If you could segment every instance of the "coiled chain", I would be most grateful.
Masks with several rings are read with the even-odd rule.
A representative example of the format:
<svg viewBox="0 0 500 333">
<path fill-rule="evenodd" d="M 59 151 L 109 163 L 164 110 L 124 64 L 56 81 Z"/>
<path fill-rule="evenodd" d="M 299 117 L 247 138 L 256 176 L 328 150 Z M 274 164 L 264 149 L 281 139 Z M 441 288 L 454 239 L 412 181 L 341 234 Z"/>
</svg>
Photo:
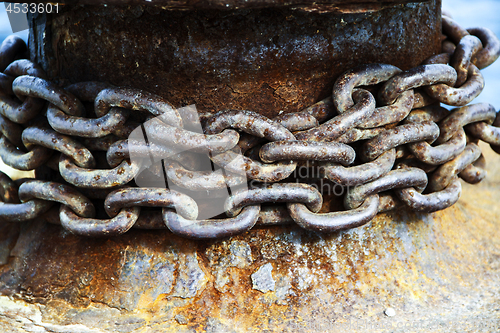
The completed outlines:
<svg viewBox="0 0 500 333">
<path fill-rule="evenodd" d="M 151 229 L 167 228 L 181 236 L 198 239 L 226 237 L 247 231 L 256 225 L 274 225 L 293 222 L 306 229 L 328 232 L 357 227 L 369 222 L 376 214 L 403 205 L 420 212 L 443 210 L 458 201 L 461 191 L 460 178 L 469 183 L 479 183 L 485 176 L 484 159 L 477 144 L 479 139 L 488 143 L 500 154 L 500 117 L 490 104 L 469 104 L 484 88 L 484 80 L 479 70 L 493 63 L 500 56 L 500 40 L 487 28 L 464 29 L 444 15 L 442 53 L 427 59 L 421 66 L 405 71 L 389 64 L 369 64 L 350 70 L 337 79 L 331 96 L 302 111 L 283 115 L 270 119 L 251 111 L 233 110 L 201 115 L 199 124 L 187 107 L 181 113 L 161 97 L 140 90 L 121 88 L 98 82 L 82 82 L 63 89 L 48 81 L 42 68 L 28 60 L 17 60 L 27 48 L 19 37 L 9 36 L 0 47 L 0 156 L 5 164 L 20 170 L 35 170 L 35 179 L 12 180 L 0 172 L 0 221 L 19 222 L 39 218 L 58 224 L 78 235 L 101 236 L 122 234 L 132 227 Z M 224 203 L 225 217 L 198 219 L 201 208 L 191 193 L 222 190 L 243 184 L 250 186 L 232 191 Z M 318 181 L 348 189 L 342 196 L 344 209 L 336 208 L 317 187 Z M 208 154 L 212 163 L 222 168 L 216 172 L 202 168 L 196 154 Z M 146 187 L 136 185 L 144 171 L 163 179 Z M 136 129 L 148 134 L 148 142 L 134 139 Z M 145 171 L 139 158 L 157 161 Z M 162 183 L 166 180 L 187 191 L 178 191 Z M 441 107 L 440 103 L 458 107 L 451 110 Z M 197 124 L 203 127 L 203 133 L 192 130 Z"/>
</svg>

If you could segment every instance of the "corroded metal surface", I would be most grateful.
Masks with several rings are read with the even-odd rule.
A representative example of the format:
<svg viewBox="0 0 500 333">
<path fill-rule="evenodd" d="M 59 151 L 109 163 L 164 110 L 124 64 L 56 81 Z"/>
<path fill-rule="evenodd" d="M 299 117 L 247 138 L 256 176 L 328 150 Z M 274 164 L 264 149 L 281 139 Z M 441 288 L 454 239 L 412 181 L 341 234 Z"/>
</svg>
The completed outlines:
<svg viewBox="0 0 500 333">
<path fill-rule="evenodd" d="M 452 331 L 495 332 L 500 328 L 498 313 L 500 270 L 500 237 L 498 229 L 499 208 L 500 157 L 483 144 L 482 148 L 489 160 L 488 177 L 478 188 L 465 184 L 462 196 L 456 205 L 439 213 L 421 214 L 401 210 L 388 214 L 379 214 L 371 224 L 350 231 L 322 234 L 306 231 L 294 226 L 256 229 L 230 239 L 206 242 L 189 241 L 175 236 L 166 231 L 132 231 L 118 238 L 91 239 L 74 236 L 60 228 L 43 222 L 1 226 L 2 262 L 0 279 L 3 294 L 10 294 L 14 298 L 0 297 L 0 327 L 7 331 L 20 332 L 30 331 L 34 327 L 71 332 L 164 332 L 196 332 L 202 330 L 217 332 L 257 332 L 266 331 L 301 332 L 372 331 L 368 327 L 377 327 L 393 332 L 448 332 Z M 383 313 L 389 307 L 397 314 L 390 318 Z"/>
<path fill-rule="evenodd" d="M 157 7 L 141 6 L 119 7 L 66 6 L 63 12 L 55 15 L 30 17 L 33 33 L 30 37 L 31 58 L 42 64 L 50 78 L 61 84 L 95 80 L 142 89 L 162 96 L 175 106 L 196 104 L 199 111 L 215 112 L 226 109 L 247 109 L 256 111 L 271 118 L 282 112 L 299 111 L 330 95 L 335 79 L 345 70 L 364 63 L 389 63 L 404 70 L 414 67 L 440 50 L 440 1 L 429 1 L 393 5 L 375 12 L 341 14 L 333 12 L 318 13 L 282 8 L 252 9 L 237 11 L 208 10 L 191 12 L 162 10 Z"/>
<path fill-rule="evenodd" d="M 5 331 L 120 332 L 262 332 L 374 331 L 378 328 L 394 332 L 498 331 L 500 324 L 497 313 L 500 298 L 498 294 L 500 243 L 498 232 L 500 170 L 496 168 L 500 159 L 484 146 L 491 177 L 473 191 L 465 185 L 461 201 L 455 206 L 434 214 L 412 213 L 403 209 L 387 214 L 379 214 L 370 224 L 348 231 L 323 234 L 300 229 L 296 226 L 256 228 L 243 235 L 216 241 L 189 241 L 164 230 L 131 231 L 119 237 L 92 239 L 75 236 L 40 219 L 32 223 L 4 224 L 0 225 L 0 291 L 4 296 L 0 296 L 0 328 Z M 179 105 L 195 101 L 201 110 L 213 112 L 223 108 L 249 108 L 274 118 L 280 111 L 296 111 L 330 94 L 334 78 L 341 72 L 360 63 L 379 61 L 395 64 L 404 69 L 412 67 L 439 49 L 439 37 L 433 19 L 439 20 L 439 4 L 427 2 L 382 9 L 368 19 L 365 13 L 351 14 L 341 17 L 328 12 L 314 26 L 308 12 L 288 10 L 251 10 L 240 16 L 216 11 L 196 14 L 191 20 L 182 12 L 165 14 L 148 7 L 100 8 L 94 11 L 76 7 L 33 28 L 38 32 L 32 37 L 31 52 L 42 60 L 51 77 L 63 84 L 71 80 L 98 79 L 117 85 L 127 84 L 152 91 Z M 62 166 L 68 179 L 76 179 L 81 171 L 70 159 L 63 159 Z M 223 35 L 226 24 L 237 25 L 230 33 L 247 40 L 241 45 L 231 44 L 232 36 Z M 165 21 L 179 29 L 165 37 Z M 397 152 L 393 149 L 381 156 L 392 161 Z M 218 66 L 224 62 L 233 71 L 227 74 Z M 95 195 L 105 199 L 107 192 L 92 190 Z M 245 57 L 234 57 L 234 50 L 244 51 Z M 135 64 L 137 54 L 150 56 Z M 328 102 L 320 102 L 316 107 L 319 113 Z M 283 215 L 280 210 L 261 216 L 272 216 Z M 391 52 L 377 47 L 383 41 Z M 336 50 L 350 50 L 345 58 Z M 223 58 L 215 49 L 229 52 Z M 87 53 L 90 40 L 95 51 Z M 223 46 L 221 35 L 230 42 Z M 284 49 L 290 58 L 279 55 Z M 159 219 L 150 215 L 150 223 Z M 174 60 L 167 54 L 176 52 Z"/>
<path fill-rule="evenodd" d="M 323 0 L 319 1 L 309 0 L 215 0 L 206 0 L 202 1 L 198 0 L 61 0 L 53 2 L 68 5 L 100 5 L 104 4 L 115 5 L 130 5 L 159 6 L 170 9 L 216 9 L 229 10 L 251 8 L 286 7 L 302 8 L 313 11 L 365 12 L 379 10 L 383 8 L 397 4 L 412 2 L 424 2 L 428 0 Z M 47 1 L 34 0 L 33 3 L 42 3 Z M 15 2 L 21 2 L 20 0 L 16 0 Z"/>
</svg>

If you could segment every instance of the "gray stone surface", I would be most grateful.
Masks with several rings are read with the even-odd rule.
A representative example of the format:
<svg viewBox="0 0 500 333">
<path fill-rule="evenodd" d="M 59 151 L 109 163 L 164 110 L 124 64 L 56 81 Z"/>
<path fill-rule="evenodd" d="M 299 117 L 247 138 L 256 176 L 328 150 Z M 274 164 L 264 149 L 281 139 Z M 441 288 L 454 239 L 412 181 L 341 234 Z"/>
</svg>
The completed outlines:
<svg viewBox="0 0 500 333">
<path fill-rule="evenodd" d="M 271 264 L 267 263 L 259 268 L 256 272 L 251 275 L 252 282 L 253 286 L 253 289 L 258 290 L 264 293 L 271 291 L 275 291 L 275 280 L 273 279 L 272 272 L 273 268 Z"/>
</svg>

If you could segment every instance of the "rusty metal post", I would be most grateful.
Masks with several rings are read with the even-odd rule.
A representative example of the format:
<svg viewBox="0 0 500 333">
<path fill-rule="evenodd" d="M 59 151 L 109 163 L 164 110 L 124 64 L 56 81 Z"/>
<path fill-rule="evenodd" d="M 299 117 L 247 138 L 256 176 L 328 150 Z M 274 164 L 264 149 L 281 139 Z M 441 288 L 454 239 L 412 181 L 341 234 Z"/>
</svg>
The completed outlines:
<svg viewBox="0 0 500 333">
<path fill-rule="evenodd" d="M 460 203 L 442 212 L 424 215 L 403 210 L 378 215 L 372 223 L 356 229 L 324 235 L 293 226 L 251 229 L 248 233 L 228 239 L 200 242 L 183 239 L 165 231 L 131 231 L 121 237 L 84 239 L 43 221 L 0 226 L 0 313 L 0 327 L 5 331 L 130 332 L 359 332 L 390 331 L 447 332 L 464 329 L 470 323 L 498 326 L 498 295 L 500 239 L 498 232 L 499 209 L 497 205 L 499 169 L 486 182 L 487 195 L 477 195 L 466 185 Z M 107 7 L 100 1 L 85 0 L 65 7 L 60 14 L 30 16 L 30 50 L 32 59 L 42 65 L 51 79 L 61 85 L 86 80 L 96 80 L 148 90 L 165 97 L 176 106 L 195 104 L 200 111 L 214 112 L 225 109 L 250 109 L 270 117 L 299 110 L 329 95 L 336 77 L 344 71 L 362 63 L 383 62 L 408 70 L 439 51 L 441 44 L 440 1 L 324 1 L 320 4 L 306 5 L 301 1 L 168 1 L 107 1 Z M 498 155 L 487 158 L 499 161 Z"/>
<path fill-rule="evenodd" d="M 146 5 L 122 6 L 65 6 L 62 13 L 33 18 L 31 23 L 30 48 L 32 58 L 43 66 L 50 78 L 65 84 L 88 80 L 104 81 L 119 86 L 130 86 L 146 90 L 163 96 L 174 105 L 197 105 L 198 110 L 212 112 L 228 109 L 249 109 L 273 118 L 280 112 L 298 111 L 330 95 L 335 79 L 346 70 L 364 63 L 389 63 L 404 69 L 412 68 L 440 50 L 440 1 L 411 2 L 401 1 L 356 4 L 356 1 L 332 1 L 333 4 L 293 7 L 271 2 L 263 9 L 265 2 L 250 2 L 246 5 L 238 4 L 239 10 L 222 10 L 218 8 L 199 9 L 202 4 L 186 5 L 185 10 L 164 10 L 159 7 Z"/>
</svg>

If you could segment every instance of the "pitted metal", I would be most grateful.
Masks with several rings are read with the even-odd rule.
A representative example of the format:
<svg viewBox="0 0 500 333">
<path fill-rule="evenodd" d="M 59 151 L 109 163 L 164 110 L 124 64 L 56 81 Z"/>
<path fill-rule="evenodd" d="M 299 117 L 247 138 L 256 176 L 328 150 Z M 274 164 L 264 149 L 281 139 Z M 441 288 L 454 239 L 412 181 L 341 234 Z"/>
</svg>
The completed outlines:
<svg viewBox="0 0 500 333">
<path fill-rule="evenodd" d="M 49 123 L 52 128 L 60 133 L 79 137 L 98 138 L 103 137 L 112 133 L 124 125 L 128 118 L 129 110 L 121 108 L 113 108 L 105 115 L 99 118 L 88 118 L 76 117 L 66 114 L 55 106 L 50 105 L 47 111 L 47 118 Z"/>
<path fill-rule="evenodd" d="M 256 223 L 259 217 L 260 205 L 252 205 L 244 207 L 241 213 L 234 217 L 226 219 L 192 220 L 188 220 L 177 214 L 167 209 L 163 209 L 163 218 L 169 230 L 176 234 L 187 238 L 196 239 L 206 239 L 227 237 L 244 232 L 252 228 Z"/>
<path fill-rule="evenodd" d="M 493 124 L 490 125 L 485 122 L 478 122 L 465 126 L 465 130 L 472 136 L 490 144 L 493 149 L 498 152 L 500 145 L 500 115 L 498 112 Z"/>
<path fill-rule="evenodd" d="M 6 38 L 0 45 L 0 72 L 4 72 L 7 67 L 13 62 L 23 53 L 27 51 L 27 47 L 24 41 L 19 36 L 11 35 Z"/>
<path fill-rule="evenodd" d="M 385 131 L 385 127 L 377 127 L 375 128 L 370 128 L 366 129 L 358 128 L 352 128 L 342 135 L 332 140 L 335 142 L 348 144 L 363 140 L 368 140 L 373 138 Z"/>
<path fill-rule="evenodd" d="M 86 138 L 82 140 L 81 140 L 85 147 L 92 151 L 101 151 L 105 152 L 109 150 L 111 146 L 121 140 L 120 138 L 112 134 L 111 134 L 101 138 Z"/>
<path fill-rule="evenodd" d="M 292 113 L 280 115 L 274 118 L 273 120 L 287 129 L 292 132 L 301 131 L 307 130 L 319 126 L 319 119 L 315 118 L 314 114 L 311 114 L 306 111 Z"/>
<path fill-rule="evenodd" d="M 344 206 L 348 209 L 358 208 L 368 196 L 392 189 L 398 188 L 417 187 L 421 192 L 427 185 L 428 180 L 426 174 L 423 170 L 415 168 L 406 168 L 400 169 L 392 170 L 385 175 L 371 182 L 360 185 L 351 190 L 344 198 Z"/>
<path fill-rule="evenodd" d="M 463 151 L 467 142 L 465 133 L 463 129 L 459 129 L 451 139 L 446 142 L 436 146 L 432 146 L 428 143 L 424 141 L 408 144 L 408 148 L 416 158 L 430 165 L 440 165 L 453 159 Z"/>
<path fill-rule="evenodd" d="M 274 118 L 273 120 L 287 129 L 292 132 L 309 130 L 309 129 L 317 127 L 319 124 L 319 120 L 327 118 L 326 104 L 332 106 L 332 103 L 327 101 L 322 101 L 302 111 L 298 112 L 280 115 Z M 243 153 L 254 147 L 265 140 L 257 136 L 254 136 L 243 132 L 240 136 L 240 140 L 238 141 L 238 145 Z M 329 114 L 334 111 L 328 110 Z"/>
<path fill-rule="evenodd" d="M 40 216 L 49 210 L 52 206 L 53 202 L 32 198 L 21 203 L 19 200 L 19 189 L 17 184 L 9 177 L 3 173 L 0 173 L 0 180 L 2 184 L 0 191 L 1 200 L 0 205 L 0 221 L 7 222 L 22 222 L 30 220 Z"/>
<path fill-rule="evenodd" d="M 17 60 L 8 65 L 3 74 L 13 79 L 11 88 L 7 90 L 3 90 L 3 93 L 9 95 L 0 99 L 0 113 L 10 120 L 16 123 L 22 124 L 26 123 L 37 116 L 41 111 L 44 105 L 44 101 L 31 96 L 20 101 L 19 99 L 14 96 L 14 89 L 13 85 L 16 79 L 16 78 L 31 74 L 32 77 L 39 77 L 42 79 L 46 79 L 46 74 L 40 66 L 28 60 Z M 21 79 L 19 89 L 23 91 L 22 82 L 27 82 Z M 31 84 L 27 83 L 27 87 L 23 87 L 29 90 Z"/>
<path fill-rule="evenodd" d="M 48 79 L 47 75 L 41 66 L 27 59 L 22 59 L 11 62 L 3 72 L 5 74 L 14 77 L 24 76 L 26 75 L 43 79 Z"/>
<path fill-rule="evenodd" d="M 482 181 L 487 175 L 485 168 L 486 161 L 482 153 L 477 160 L 473 163 L 467 166 L 463 171 L 459 173 L 459 177 L 466 182 L 470 184 L 476 184 Z"/>
<path fill-rule="evenodd" d="M 159 161 L 164 158 L 168 158 L 169 160 L 178 162 L 189 170 L 197 170 L 200 166 L 201 162 L 196 154 L 189 152 L 185 152 L 179 153 L 177 150 L 165 145 L 158 145 L 152 142 L 148 142 L 133 140 L 121 140 L 111 138 L 108 146 L 95 148 L 104 148 L 95 150 L 99 150 L 106 151 L 106 155 L 107 163 L 112 167 L 118 166 L 123 160 L 131 158 L 131 155 L 137 158 L 143 158 L 148 160 L 151 158 L 155 161 Z M 111 140 L 115 140 L 112 143 Z"/>
<path fill-rule="evenodd" d="M 12 89 L 15 95 L 21 100 L 25 97 L 39 98 L 53 104 L 67 114 L 80 117 L 86 114 L 85 108 L 80 100 L 70 93 L 48 81 L 37 77 L 24 75 L 16 78 L 13 83 Z"/>
<path fill-rule="evenodd" d="M 208 134 L 217 134 L 228 128 L 234 128 L 258 137 L 265 138 L 270 141 L 275 141 L 294 140 L 295 138 L 293 134 L 285 127 L 270 119 L 257 113 L 249 111 L 242 111 L 230 110 L 232 111 L 221 112 L 214 115 L 207 120 L 205 124 L 205 132 Z"/>
<path fill-rule="evenodd" d="M 332 163 L 325 163 L 322 167 L 322 172 L 324 177 L 337 184 L 353 186 L 367 183 L 371 181 L 379 178 L 388 173 L 394 165 L 396 158 L 396 149 L 390 149 L 382 154 L 374 160 L 360 165 L 349 167 L 345 167 L 341 165 Z"/>
<path fill-rule="evenodd" d="M 476 142 L 482 139 L 500 153 L 500 119 L 491 105 L 483 103 L 465 106 L 482 91 L 484 80 L 478 69 L 490 65 L 500 55 L 500 42 L 490 30 L 482 28 L 465 30 L 449 17 L 443 17 L 443 53 L 429 58 L 420 66 L 405 71 L 388 64 L 369 64 L 347 71 L 336 80 L 331 95 L 305 109 L 279 115 L 271 119 L 250 110 L 228 110 L 214 114 L 198 114 L 193 105 L 178 110 L 162 97 L 140 90 L 118 87 L 98 82 L 77 83 L 63 89 L 47 80 L 47 76 L 39 66 L 28 60 L 15 60 L 27 49 L 23 41 L 11 37 L 0 45 L 0 150 L 0 156 L 6 164 L 21 170 L 35 170 L 36 180 L 22 180 L 19 186 L 7 176 L 0 173 L 0 221 L 19 222 L 39 217 L 60 225 L 76 234 L 95 237 L 119 235 L 133 227 L 147 229 L 167 229 L 180 236 L 197 239 L 228 237 L 247 231 L 256 225 L 268 226 L 292 223 L 314 231 L 330 232 L 358 227 L 371 221 L 377 213 L 403 207 L 423 212 L 431 212 L 447 208 L 457 201 L 461 192 L 459 177 L 470 183 L 478 183 L 486 176 L 484 159 Z M 329 211 L 330 204 L 318 189 L 316 181 L 326 181 L 329 185 L 342 186 L 345 211 Z M 201 214 L 209 204 L 197 202 L 203 192 L 211 198 L 223 198 L 226 219 L 202 219 Z M 93 205 L 93 199 L 104 200 L 104 209 L 111 219 L 100 219 Z M 462 107 L 449 111 L 439 103 Z M 137 187 L 150 176 L 150 186 Z M 83 102 L 94 105 L 86 110 Z"/>
<path fill-rule="evenodd" d="M 317 127 L 306 131 L 296 133 L 295 136 L 298 140 L 313 141 L 327 141 L 338 137 L 345 133 L 350 129 L 360 124 L 371 116 L 375 109 L 375 99 L 371 93 L 363 89 L 355 89 L 352 96 L 356 104 L 342 114 L 338 115 Z"/>
<path fill-rule="evenodd" d="M 454 87 L 460 87 L 466 82 L 468 74 L 468 70 L 472 59 L 483 47 L 480 39 L 474 36 L 468 35 L 470 36 L 464 36 L 456 47 L 450 60 L 450 65 L 456 70 L 457 74 L 457 80 Z"/>
<path fill-rule="evenodd" d="M 136 222 L 140 213 L 140 207 L 123 208 L 118 215 L 113 218 L 104 220 L 98 219 L 80 217 L 65 205 L 61 205 L 60 210 L 60 221 L 62 226 L 71 232 L 78 235 L 94 237 L 113 236 L 122 234 L 128 231 Z"/>
<path fill-rule="evenodd" d="M 303 110 L 302 112 L 307 113 L 311 115 L 318 120 L 319 124 L 320 123 L 324 122 L 330 119 L 337 114 L 333 101 L 333 99 L 331 96 L 322 100 Z"/>
<path fill-rule="evenodd" d="M 161 116 L 161 120 L 166 124 L 176 127 L 182 127 L 182 119 L 176 109 L 171 106 L 168 102 L 161 97 L 140 90 L 121 88 L 109 88 L 101 91 L 95 99 L 94 106 L 96 117 L 102 117 L 113 107 L 120 107 L 134 110 L 151 112 L 150 113 L 155 116 Z"/>
<path fill-rule="evenodd" d="M 328 143 L 322 142 L 294 141 L 280 141 L 278 142 L 272 142 L 265 145 L 260 149 L 259 155 L 262 161 L 266 163 L 270 163 L 282 160 L 304 160 L 327 161 L 337 162 L 343 165 L 348 165 L 354 162 L 355 156 L 355 152 L 353 148 L 345 144 L 333 142 Z"/>
<path fill-rule="evenodd" d="M 405 166 L 412 167 L 413 167 L 421 169 L 428 174 L 428 173 L 432 172 L 438 168 L 439 166 L 428 164 L 414 157 L 412 156 L 414 155 L 409 155 L 409 156 L 399 159 L 396 165 L 396 168 L 407 167 Z"/>
<path fill-rule="evenodd" d="M 364 157 L 369 161 L 376 158 L 389 149 L 409 143 L 427 140 L 431 143 L 439 137 L 439 128 L 433 121 L 423 121 L 425 122 L 407 124 L 398 126 L 392 129 L 388 129 L 383 132 L 374 138 L 367 141 L 364 145 Z"/>
<path fill-rule="evenodd" d="M 405 205 L 397 198 L 397 195 L 392 191 L 388 191 L 386 192 L 380 193 L 378 194 L 379 198 L 379 205 L 378 212 L 380 213 L 387 212 L 391 211 L 395 209 L 401 208 Z"/>
<path fill-rule="evenodd" d="M 448 141 L 457 131 L 465 126 L 465 125 L 477 122 L 484 122 L 487 124 L 492 124 L 496 117 L 496 111 L 492 105 L 484 103 L 475 104 L 466 106 L 456 109 L 454 109 L 450 115 L 440 122 L 440 134 L 437 140 L 438 143 L 442 143 Z"/>
<path fill-rule="evenodd" d="M 7 175 L 0 171 L 0 201 L 6 203 L 20 203 L 18 195 L 18 187 L 16 183 Z"/>
<path fill-rule="evenodd" d="M 448 16 L 444 16 L 443 14 L 442 19 L 442 30 L 445 36 L 453 42 L 453 43 L 458 44 L 462 38 L 468 35 L 470 33 L 450 17 Z"/>
<path fill-rule="evenodd" d="M 0 139 L 0 156 L 3 162 L 7 165 L 11 167 L 19 170 L 28 171 L 33 170 L 48 161 L 52 154 L 52 152 L 50 149 L 40 146 L 33 146 L 29 151 L 25 152 L 12 144 L 4 135 Z"/>
<path fill-rule="evenodd" d="M 168 229 L 164 222 L 163 217 L 161 211 L 156 211 L 142 210 L 139 216 L 133 227 L 133 228 L 137 229 L 154 230 Z"/>
<path fill-rule="evenodd" d="M 7 96 L 0 98 L 0 114 L 1 114 L 10 120 L 16 123 L 22 124 L 26 123 L 36 117 L 40 113 L 43 108 L 44 104 L 42 100 L 37 99 L 30 97 L 21 102 L 14 98 Z"/>
<path fill-rule="evenodd" d="M 61 152 L 71 158 L 75 164 L 83 168 L 91 168 L 95 166 L 95 161 L 91 152 L 79 142 L 73 138 L 59 133 L 43 126 L 32 126 L 25 129 L 22 134 L 22 140 L 25 147 L 29 149 L 35 146 L 41 146 L 52 150 Z"/>
<path fill-rule="evenodd" d="M 226 170 L 226 171 L 241 175 L 246 175 L 247 178 L 261 182 L 276 182 L 284 179 L 290 176 L 295 170 L 298 162 L 293 161 L 281 161 L 269 164 L 253 159 L 230 150 L 224 153 L 213 156 L 211 158 L 213 162 Z"/>
<path fill-rule="evenodd" d="M 442 103 L 453 106 L 462 106 L 466 105 L 475 99 L 482 91 L 484 87 L 484 79 L 478 68 L 470 62 L 467 74 L 467 79 L 460 87 L 454 87 L 454 85 L 442 84 L 435 84 L 424 88 L 428 95 Z M 429 58 L 424 62 L 427 64 L 445 64 L 449 63 L 452 55 L 446 53 Z"/>
<path fill-rule="evenodd" d="M 271 206 L 267 205 L 262 205 L 256 225 L 259 226 L 272 226 L 281 225 L 292 224 L 295 222 L 290 215 L 286 205 L 275 205 Z"/>
<path fill-rule="evenodd" d="M 49 201 L 58 202 L 71 208 L 73 212 L 82 217 L 90 218 L 95 216 L 95 207 L 89 199 L 70 186 L 54 182 L 33 180 L 24 182 L 19 188 L 19 197 L 22 202 L 26 202 L 33 199 L 39 199 Z"/>
<path fill-rule="evenodd" d="M 302 203 L 306 205 L 312 212 L 316 213 L 321 209 L 323 202 L 322 196 L 317 189 L 307 184 L 291 183 L 279 183 L 237 192 L 227 199 L 225 205 L 226 214 L 231 217 L 238 215 L 243 207 L 269 202 L 276 203 L 276 202 L 283 203 L 287 202 Z"/>
<path fill-rule="evenodd" d="M 112 169 L 89 169 L 80 167 L 74 164 L 71 158 L 61 153 L 59 164 L 59 169 L 62 177 L 69 183 L 80 188 L 96 188 L 100 189 L 117 187 L 127 184 L 132 181 L 139 171 L 140 165 L 139 163 L 128 160 L 122 161 L 119 165 Z"/>
<path fill-rule="evenodd" d="M 385 83 L 379 92 L 379 98 L 384 105 L 393 104 L 400 95 L 405 91 L 423 86 L 427 86 L 439 83 L 447 84 L 453 86 L 457 79 L 457 72 L 451 67 L 446 65 L 435 64 L 431 65 L 422 65 L 393 76 L 392 78 Z"/>
<path fill-rule="evenodd" d="M 484 27 L 468 28 L 467 30 L 470 34 L 476 36 L 481 40 L 483 48 L 473 57 L 472 62 L 480 69 L 486 68 L 493 63 L 499 58 L 500 54 L 500 42 L 493 32 L 489 29 Z"/>
<path fill-rule="evenodd" d="M 125 124 L 121 127 L 120 127 L 113 131 L 113 134 L 118 137 L 122 139 L 126 139 L 129 138 L 132 132 L 142 125 L 141 123 L 131 120 L 129 120 L 125 122 Z"/>
<path fill-rule="evenodd" d="M 202 133 L 198 133 L 175 127 L 168 125 L 159 119 L 155 118 L 144 123 L 144 127 L 145 133 L 149 142 L 160 143 L 181 151 L 190 150 L 195 152 L 219 154 L 235 147 L 239 139 L 239 135 L 235 130 L 227 129 L 219 133 L 208 135 Z"/>
<path fill-rule="evenodd" d="M 247 179 L 245 175 L 234 174 L 229 172 L 224 172 L 220 169 L 213 171 L 192 171 L 185 168 L 175 161 L 169 161 L 165 163 L 165 168 L 166 174 L 169 180 L 176 185 L 191 191 L 206 191 L 222 189 L 246 183 Z"/>
<path fill-rule="evenodd" d="M 252 135 L 272 141 L 291 141 L 295 140 L 294 135 L 287 129 L 283 126 L 259 114 L 248 111 L 230 111 L 219 113 L 206 121 L 205 133 L 210 134 L 216 134 L 230 127 L 238 129 Z M 245 174 L 250 179 L 265 182 L 275 182 L 286 178 L 295 170 L 297 162 L 291 161 L 285 161 L 268 164 L 255 160 L 249 158 L 240 154 L 240 152 L 233 149 L 220 154 L 210 156 L 212 161 L 229 172 L 242 175 Z"/>
<path fill-rule="evenodd" d="M 440 165 L 453 159 L 464 150 L 467 142 L 464 130 L 461 127 L 449 140 L 437 146 L 433 146 L 424 141 L 412 143 L 408 144 L 408 148 L 417 159 L 431 165 Z M 451 114 L 448 110 L 439 106 L 432 106 L 412 111 L 405 121 L 407 123 L 412 123 L 426 121 L 431 121 L 438 122 Z"/>
<path fill-rule="evenodd" d="M 53 203 L 42 200 L 35 199 L 22 203 L 6 203 L 0 202 L 0 221 L 9 222 L 21 222 L 28 221 L 37 217 L 49 210 Z"/>
<path fill-rule="evenodd" d="M 417 123 L 425 121 L 430 121 L 438 123 L 443 119 L 450 115 L 450 111 L 443 107 L 439 105 L 431 105 L 426 107 L 416 108 L 412 111 L 405 120 L 404 123 Z"/>
<path fill-rule="evenodd" d="M 339 113 L 343 113 L 352 108 L 355 104 L 352 97 L 355 87 L 374 85 L 388 80 L 401 72 L 401 69 L 391 65 L 383 64 L 370 64 L 360 66 L 357 68 L 347 72 L 340 76 L 335 83 L 333 90 L 333 95 L 337 97 L 332 101 Z"/>
<path fill-rule="evenodd" d="M 358 127 L 363 128 L 373 128 L 383 126 L 389 124 L 398 123 L 406 118 L 413 108 L 414 102 L 414 90 L 410 90 L 402 93 L 396 100 L 392 105 L 388 105 L 376 108 L 374 112 L 369 119 L 368 119 L 362 124 L 358 125 Z"/>
<path fill-rule="evenodd" d="M 21 137 L 22 135 L 23 128 L 19 125 L 15 123 L 1 115 L 0 116 L 0 130 L 2 135 L 14 145 L 18 147 L 22 147 L 23 145 Z"/>
<path fill-rule="evenodd" d="M 91 102 L 93 103 L 100 92 L 106 89 L 110 89 L 117 88 L 112 85 L 104 82 L 92 81 L 85 82 L 81 82 L 69 85 L 64 89 L 75 96 L 83 102 Z"/>
<path fill-rule="evenodd" d="M 417 88 L 415 89 L 414 90 L 414 99 L 413 108 L 419 108 L 426 107 L 440 102 L 430 96 L 425 92 L 423 88 Z"/>
<path fill-rule="evenodd" d="M 441 51 L 444 53 L 452 54 L 454 53 L 456 49 L 456 45 L 452 42 L 451 41 L 446 39 L 442 43 Z"/>
<path fill-rule="evenodd" d="M 414 210 L 428 213 L 445 209 L 451 206 L 457 202 L 461 193 L 461 184 L 458 179 L 454 179 L 447 187 L 439 191 L 427 194 L 421 194 L 413 188 L 399 189 L 395 190 L 398 195 L 399 199 Z"/>
<path fill-rule="evenodd" d="M 468 166 L 477 160 L 481 154 L 480 148 L 474 143 L 469 143 L 465 148 L 463 152 L 454 159 L 444 164 L 437 169 L 431 176 L 429 180 L 429 190 L 434 191 L 438 191 L 442 190 L 448 186 L 457 176 L 461 172 Z"/>
<path fill-rule="evenodd" d="M 161 188 L 124 188 L 114 191 L 107 196 L 104 205 L 107 214 L 111 217 L 116 217 L 122 208 L 127 207 L 141 206 L 142 207 L 158 207 L 175 209 L 177 213 L 185 218 L 192 220 L 196 219 L 198 215 L 198 207 L 195 201 L 185 194 L 172 190 Z"/>
<path fill-rule="evenodd" d="M 287 204 L 290 215 L 298 225 L 306 229 L 324 232 L 331 232 L 353 228 L 361 226 L 371 221 L 378 212 L 379 202 L 379 196 L 375 194 L 366 198 L 361 205 L 357 208 L 346 211 L 334 212 L 320 214 L 316 214 L 310 211 L 305 205 L 298 203 L 291 203 Z"/>
</svg>

